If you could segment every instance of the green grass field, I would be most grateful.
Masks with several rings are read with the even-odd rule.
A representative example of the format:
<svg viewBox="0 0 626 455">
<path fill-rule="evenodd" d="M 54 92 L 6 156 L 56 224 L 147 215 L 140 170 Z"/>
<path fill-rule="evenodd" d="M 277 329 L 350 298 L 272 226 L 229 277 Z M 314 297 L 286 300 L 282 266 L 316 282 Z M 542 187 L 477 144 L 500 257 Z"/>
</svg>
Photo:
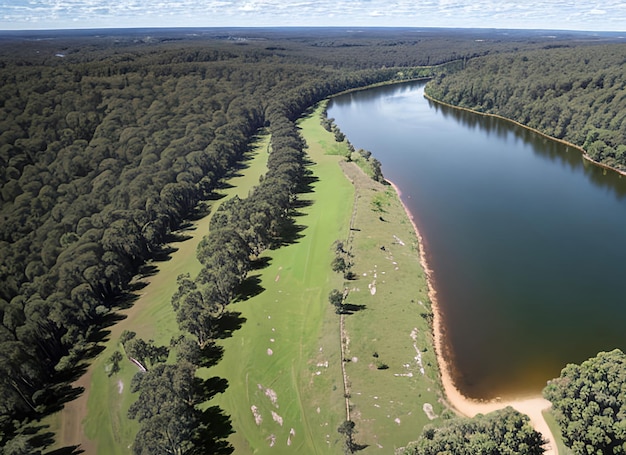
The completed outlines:
<svg viewBox="0 0 626 455">
<path fill-rule="evenodd" d="M 342 442 L 336 429 L 345 418 L 341 372 L 338 319 L 327 301 L 331 289 L 341 286 L 341 278 L 330 271 L 330 263 L 333 256 L 332 245 L 334 241 L 347 235 L 354 191 L 338 165 L 339 157 L 325 155 L 319 141 L 309 135 L 319 121 L 319 114 L 307 118 L 300 124 L 309 144 L 309 154 L 315 164 L 310 167 L 318 181 L 313 184 L 313 192 L 300 195 L 300 199 L 313 202 L 301 210 L 295 222 L 304 227 L 296 243 L 266 253 L 270 259 L 268 267 L 257 273 L 264 291 L 251 299 L 231 305 L 231 310 L 240 312 L 247 321 L 230 339 L 224 341 L 225 355 L 221 362 L 206 374 L 228 378 L 230 388 L 211 402 L 220 405 L 231 416 L 236 433 L 230 439 L 238 453 L 300 453 L 313 454 L 341 453 Z M 257 425 L 254 412 L 262 419 Z"/>
<path fill-rule="evenodd" d="M 358 278 L 345 283 L 349 290 L 346 302 L 366 308 L 345 317 L 346 334 L 348 347 L 346 355 L 351 361 L 345 365 L 349 379 L 353 421 L 357 423 L 358 441 L 384 454 L 417 438 L 423 426 L 434 421 L 444 411 L 438 366 L 429 322 L 430 304 L 426 277 L 419 261 L 419 247 L 413 227 L 392 187 L 380 184 L 369 179 L 352 163 L 345 163 L 343 167 L 358 189 L 351 244 L 355 257 L 353 270 Z"/>
</svg>

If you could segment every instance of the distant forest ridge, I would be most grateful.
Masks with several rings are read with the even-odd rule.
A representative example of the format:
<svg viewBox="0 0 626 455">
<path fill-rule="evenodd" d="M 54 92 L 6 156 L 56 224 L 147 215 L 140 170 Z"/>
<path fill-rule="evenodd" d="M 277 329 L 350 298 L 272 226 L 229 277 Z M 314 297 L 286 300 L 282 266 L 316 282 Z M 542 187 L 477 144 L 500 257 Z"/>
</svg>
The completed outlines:
<svg viewBox="0 0 626 455">
<path fill-rule="evenodd" d="M 486 113 L 499 115 L 536 129 L 548 135 L 574 144 L 583 148 L 590 159 L 626 172 L 626 45 L 600 45 L 591 47 L 557 47 L 506 54 L 484 56 L 471 60 L 461 72 L 439 76 L 427 86 L 427 93 L 436 99 L 458 106 Z"/>
<path fill-rule="evenodd" d="M 599 57 L 610 63 L 623 51 L 617 46 L 597 45 L 609 38 L 572 32 L 560 34 L 518 31 L 418 29 L 211 29 L 206 36 L 195 29 L 1 32 L 0 40 L 0 447 L 27 448 L 18 453 L 39 453 L 51 440 L 43 436 L 36 421 L 79 393 L 70 386 L 84 361 L 97 353 L 103 327 L 115 320 L 115 312 L 131 289 L 130 283 L 147 260 L 161 256 L 172 232 L 183 224 L 241 159 L 259 128 L 268 127 L 272 137 L 271 174 L 255 197 L 268 203 L 267 219 L 253 223 L 245 218 L 230 238 L 234 244 L 243 240 L 254 254 L 275 242 L 303 172 L 302 143 L 293 122 L 312 104 L 341 91 L 377 83 L 423 76 L 435 77 L 447 67 L 432 67 L 450 62 L 468 62 L 463 72 L 436 78 L 432 93 L 442 93 L 447 83 L 466 78 L 487 62 L 504 62 L 490 75 L 505 74 L 505 62 L 527 57 L 526 67 L 542 74 L 542 65 L 528 66 L 545 55 L 567 59 L 569 53 L 588 52 L 591 68 Z M 621 77 L 612 71 L 599 88 L 596 75 L 588 83 L 599 97 Z M 597 140 L 609 145 L 607 125 L 600 123 Z M 243 202 L 231 218 L 245 217 L 247 205 Z M 573 108 L 555 104 L 561 111 Z"/>
</svg>

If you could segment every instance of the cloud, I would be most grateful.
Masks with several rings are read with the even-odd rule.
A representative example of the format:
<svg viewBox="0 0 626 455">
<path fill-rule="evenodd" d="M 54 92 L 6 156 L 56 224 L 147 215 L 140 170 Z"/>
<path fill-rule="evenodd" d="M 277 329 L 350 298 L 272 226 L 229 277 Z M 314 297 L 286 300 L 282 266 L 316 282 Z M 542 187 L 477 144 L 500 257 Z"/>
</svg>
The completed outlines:
<svg viewBox="0 0 626 455">
<path fill-rule="evenodd" d="M 569 28 L 593 30 L 618 30 L 626 28 L 626 4 L 621 0 L 607 0 L 594 6 L 575 0 L 555 0 L 550 2 L 535 0 L 422 0 L 270 0 L 158 0 L 154 2 L 147 0 L 6 0 L 0 7 L 0 29 L 31 28 L 36 24 L 42 28 L 76 27 L 76 22 L 85 27 L 130 26 L 278 26 L 283 25 L 306 26 L 314 25 L 385 26 L 483 27 L 494 28 Z"/>
</svg>

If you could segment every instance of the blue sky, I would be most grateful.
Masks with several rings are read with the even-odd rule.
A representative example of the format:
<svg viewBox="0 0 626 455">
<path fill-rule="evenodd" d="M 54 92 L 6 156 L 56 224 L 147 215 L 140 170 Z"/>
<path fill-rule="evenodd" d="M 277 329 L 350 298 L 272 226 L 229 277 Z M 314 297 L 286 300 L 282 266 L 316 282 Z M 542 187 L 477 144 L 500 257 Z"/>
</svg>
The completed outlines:
<svg viewBox="0 0 626 455">
<path fill-rule="evenodd" d="M 0 0 L 0 30 L 29 29 L 128 27 L 164 27 L 269 26 L 395 26 L 442 27 L 531 28 L 612 31 L 626 31 L 626 0 L 605 0 L 598 2 L 579 0 L 536 1 L 532 0 L 216 0 Z"/>
</svg>

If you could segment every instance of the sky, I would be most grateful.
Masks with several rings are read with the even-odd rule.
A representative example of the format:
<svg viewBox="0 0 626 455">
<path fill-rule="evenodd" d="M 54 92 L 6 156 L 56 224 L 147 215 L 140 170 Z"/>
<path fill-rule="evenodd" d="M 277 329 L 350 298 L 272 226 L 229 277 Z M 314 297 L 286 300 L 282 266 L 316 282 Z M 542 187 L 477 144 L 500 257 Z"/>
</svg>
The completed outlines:
<svg viewBox="0 0 626 455">
<path fill-rule="evenodd" d="M 458 27 L 608 31 L 626 31 L 626 0 L 603 0 L 599 2 L 584 0 L 368 0 L 110 0 L 0 0 L 0 30 L 150 27 L 315 26 L 367 26 Z"/>
</svg>

